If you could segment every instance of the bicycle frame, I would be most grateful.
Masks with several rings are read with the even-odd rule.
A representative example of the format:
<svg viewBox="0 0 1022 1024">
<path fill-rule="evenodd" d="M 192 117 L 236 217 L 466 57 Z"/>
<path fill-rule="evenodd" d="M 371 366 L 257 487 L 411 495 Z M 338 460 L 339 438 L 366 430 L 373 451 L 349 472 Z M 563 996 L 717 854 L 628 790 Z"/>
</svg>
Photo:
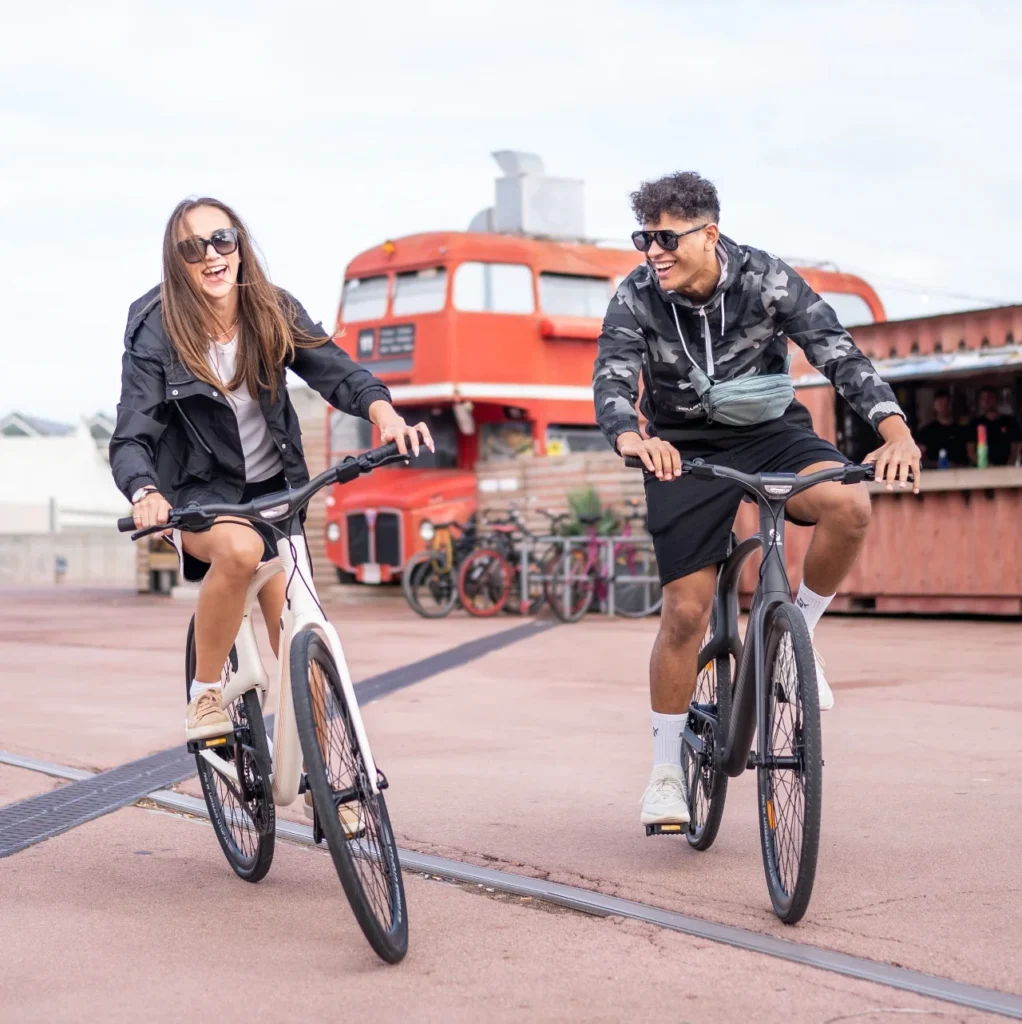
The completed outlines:
<svg viewBox="0 0 1022 1024">
<path fill-rule="evenodd" d="M 304 537 L 296 535 L 277 540 L 278 558 L 259 567 L 247 591 L 244 617 L 235 644 L 239 666 L 224 687 L 223 702 L 225 706 L 251 689 L 260 689 L 260 705 L 264 704 L 269 678 L 258 650 L 251 613 L 262 588 L 278 573 L 284 573 L 292 582 L 282 611 L 277 672 L 279 692 L 271 752 L 273 800 L 276 805 L 285 806 L 294 802 L 300 793 L 303 758 L 291 694 L 290 651 L 293 639 L 304 630 L 313 630 L 323 640 L 334 659 L 346 698 L 356 739 L 365 762 L 372 791 L 378 793 L 377 773 L 339 636 L 321 611 L 312 579 L 310 559 Z M 200 753 L 216 771 L 237 782 L 235 766 L 207 750 Z"/>
</svg>

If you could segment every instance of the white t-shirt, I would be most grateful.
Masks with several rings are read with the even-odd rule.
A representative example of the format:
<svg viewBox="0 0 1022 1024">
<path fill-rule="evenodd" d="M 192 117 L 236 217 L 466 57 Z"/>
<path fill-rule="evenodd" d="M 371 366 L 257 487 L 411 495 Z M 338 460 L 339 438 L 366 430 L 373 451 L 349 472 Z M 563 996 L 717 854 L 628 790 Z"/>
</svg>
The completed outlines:
<svg viewBox="0 0 1022 1024">
<path fill-rule="evenodd" d="M 223 386 L 225 395 L 235 412 L 245 463 L 247 484 L 267 480 L 282 470 L 282 461 L 267 425 L 258 401 L 253 399 L 243 380 L 237 390 L 228 393 L 225 386 L 231 381 L 236 369 L 238 340 L 236 335 L 231 341 L 225 344 L 210 342 L 208 357 L 209 364 Z"/>
</svg>

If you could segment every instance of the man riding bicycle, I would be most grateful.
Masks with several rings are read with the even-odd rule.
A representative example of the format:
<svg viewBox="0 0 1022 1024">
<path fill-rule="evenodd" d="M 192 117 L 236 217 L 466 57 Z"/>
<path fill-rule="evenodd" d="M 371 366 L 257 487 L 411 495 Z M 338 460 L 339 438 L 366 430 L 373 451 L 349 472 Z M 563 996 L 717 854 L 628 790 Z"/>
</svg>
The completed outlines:
<svg viewBox="0 0 1022 1024">
<path fill-rule="evenodd" d="M 719 200 L 713 184 L 691 171 L 644 183 L 630 198 L 641 228 L 631 238 L 647 259 L 622 282 L 610 304 L 600 337 L 593 381 L 597 421 L 613 448 L 622 456 L 637 456 L 645 466 L 648 521 L 663 589 L 662 619 L 649 664 L 655 765 L 642 801 L 642 824 L 688 823 L 689 816 L 681 766 L 681 740 L 696 679 L 697 656 L 709 621 L 718 565 L 725 559 L 742 493 L 738 486 L 681 476 L 681 457 L 724 463 L 746 472 L 811 472 L 849 462 L 835 447 L 815 434 L 809 413 L 795 398 L 788 368 L 788 339 L 794 340 L 849 404 L 880 433 L 884 443 L 866 458 L 876 464 L 876 479 L 905 487 L 910 469 L 918 492 L 921 457 L 896 398 L 838 320 L 834 312 L 789 265 L 767 252 L 738 244 L 719 233 Z M 797 598 L 811 634 L 861 549 L 870 519 L 870 501 L 865 485 L 844 486 L 835 482 L 813 487 L 789 501 L 786 512 L 795 523 L 815 525 Z M 821 710 L 835 703 L 817 654 Z M 647 437 L 642 437 L 636 412 L 640 375 L 644 381 L 640 409 L 647 421 Z"/>
</svg>

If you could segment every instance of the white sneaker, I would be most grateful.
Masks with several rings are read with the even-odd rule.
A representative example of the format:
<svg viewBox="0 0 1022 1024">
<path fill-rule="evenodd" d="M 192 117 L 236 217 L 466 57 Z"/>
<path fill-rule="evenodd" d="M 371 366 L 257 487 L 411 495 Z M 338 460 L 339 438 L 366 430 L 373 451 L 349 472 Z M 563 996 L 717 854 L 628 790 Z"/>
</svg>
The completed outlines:
<svg viewBox="0 0 1022 1024">
<path fill-rule="evenodd" d="M 833 709 L 835 701 L 833 693 L 827 682 L 824 669 L 826 663 L 815 647 L 813 634 L 811 632 L 810 637 L 812 642 L 818 686 L 819 706 L 821 711 Z M 780 684 L 784 699 L 790 703 L 794 696 L 790 691 L 791 679 L 786 677 Z M 790 657 L 791 638 L 787 634 L 781 638 L 781 644 L 785 645 Z M 781 698 L 780 692 L 777 698 Z"/>
<path fill-rule="evenodd" d="M 657 765 L 653 769 L 649 784 L 643 796 L 640 822 L 645 825 L 652 824 L 687 824 L 690 820 L 681 767 L 673 765 Z"/>
<path fill-rule="evenodd" d="M 827 682 L 824 670 L 825 663 L 822 657 L 816 649 L 814 641 L 813 649 L 818 683 L 819 701 L 819 706 L 821 711 L 833 709 L 835 701 L 833 693 Z"/>
</svg>

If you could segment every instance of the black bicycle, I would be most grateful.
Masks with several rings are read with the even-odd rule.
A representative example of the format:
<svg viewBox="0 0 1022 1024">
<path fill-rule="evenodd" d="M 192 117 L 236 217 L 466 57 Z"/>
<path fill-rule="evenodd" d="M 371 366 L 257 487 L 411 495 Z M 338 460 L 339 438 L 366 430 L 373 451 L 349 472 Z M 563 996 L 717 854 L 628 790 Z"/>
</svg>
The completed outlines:
<svg viewBox="0 0 1022 1024">
<path fill-rule="evenodd" d="M 682 743 L 682 763 L 691 820 L 686 830 L 689 843 L 697 850 L 707 850 L 717 838 L 729 779 L 753 768 L 757 771 L 760 836 L 767 884 L 774 911 L 785 923 L 796 924 L 807 911 L 815 879 L 821 826 L 823 762 L 817 675 L 812 644 L 804 618 L 793 602 L 784 559 L 785 504 L 795 495 L 828 480 L 852 485 L 873 478 L 873 465 L 848 465 L 801 476 L 791 473 L 749 474 L 698 459 L 682 462 L 682 474 L 737 483 L 759 506 L 760 533 L 738 543 L 734 537 L 728 559 L 720 566 L 709 628 L 698 658 L 697 682 Z M 762 548 L 763 557 L 748 619 L 744 642 L 739 632 L 738 581 L 747 558 Z M 647 835 L 686 831 L 680 825 L 646 825 Z M 625 461 L 630 468 L 643 468 L 639 460 L 628 456 Z"/>
</svg>

